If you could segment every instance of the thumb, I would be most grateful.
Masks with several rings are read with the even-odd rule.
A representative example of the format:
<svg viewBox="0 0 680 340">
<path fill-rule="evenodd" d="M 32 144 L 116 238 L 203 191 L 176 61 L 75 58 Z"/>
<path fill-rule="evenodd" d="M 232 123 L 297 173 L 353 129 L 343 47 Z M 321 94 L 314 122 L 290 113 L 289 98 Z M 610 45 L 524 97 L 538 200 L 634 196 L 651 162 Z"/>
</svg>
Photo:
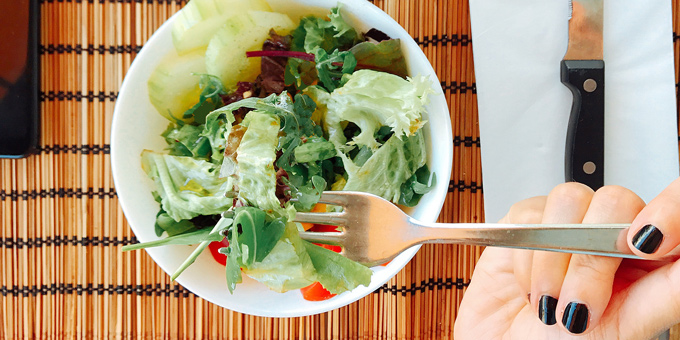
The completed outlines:
<svg viewBox="0 0 680 340">
<path fill-rule="evenodd" d="M 612 326 L 616 327 L 620 333 L 619 339 L 648 339 L 680 322 L 680 260 L 662 267 L 650 273 L 630 286 L 627 290 L 620 293 L 615 299 L 620 300 L 610 304 L 607 313 L 614 317 L 611 321 L 618 324 Z"/>
</svg>

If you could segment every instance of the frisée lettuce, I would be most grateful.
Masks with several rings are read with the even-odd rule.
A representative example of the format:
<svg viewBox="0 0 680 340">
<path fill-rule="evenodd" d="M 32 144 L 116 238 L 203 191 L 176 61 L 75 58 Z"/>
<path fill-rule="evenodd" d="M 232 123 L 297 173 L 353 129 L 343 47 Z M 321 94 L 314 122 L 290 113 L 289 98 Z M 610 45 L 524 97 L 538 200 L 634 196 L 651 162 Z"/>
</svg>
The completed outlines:
<svg viewBox="0 0 680 340">
<path fill-rule="evenodd" d="M 329 140 L 341 148 L 347 141 L 343 131 L 342 122 L 352 122 L 360 128 L 360 133 L 349 141 L 349 145 L 366 146 L 373 150 L 377 149 L 379 145 L 374 136 L 382 126 L 389 126 L 396 137 L 411 136 L 424 125 L 421 117 L 428 94 L 433 92 L 429 83 L 422 77 L 407 80 L 392 74 L 370 70 L 359 70 L 348 76 L 344 85 L 327 95 L 317 93 L 317 97 L 325 106 L 327 111 L 324 117 L 325 127 L 329 134 Z M 317 88 L 316 92 L 324 91 Z"/>
</svg>

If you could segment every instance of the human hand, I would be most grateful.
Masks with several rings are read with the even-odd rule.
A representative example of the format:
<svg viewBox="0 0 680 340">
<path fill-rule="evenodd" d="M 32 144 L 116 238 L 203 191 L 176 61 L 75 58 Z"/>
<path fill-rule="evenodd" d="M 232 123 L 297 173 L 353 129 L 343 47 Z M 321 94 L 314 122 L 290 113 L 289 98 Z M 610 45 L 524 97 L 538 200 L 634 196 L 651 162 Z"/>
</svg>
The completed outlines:
<svg viewBox="0 0 680 340">
<path fill-rule="evenodd" d="M 680 178 L 647 205 L 635 194 L 623 187 L 607 186 L 595 192 L 579 183 L 568 183 L 557 186 L 547 197 L 536 197 L 515 204 L 501 222 L 510 223 L 632 223 L 628 234 L 628 245 L 635 254 L 655 261 L 625 259 L 587 255 L 510 249 L 488 247 L 482 254 L 459 309 L 454 331 L 454 339 L 566 339 L 576 337 L 583 339 L 649 339 L 680 321 L 680 261 L 675 261 L 678 257 L 665 256 L 680 243 Z"/>
</svg>

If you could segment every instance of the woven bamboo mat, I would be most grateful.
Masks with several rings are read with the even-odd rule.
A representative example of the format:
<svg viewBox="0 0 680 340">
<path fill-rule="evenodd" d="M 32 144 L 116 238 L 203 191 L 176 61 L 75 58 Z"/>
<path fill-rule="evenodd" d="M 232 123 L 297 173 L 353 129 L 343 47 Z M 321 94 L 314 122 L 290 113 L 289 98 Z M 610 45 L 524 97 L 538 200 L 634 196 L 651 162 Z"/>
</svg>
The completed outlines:
<svg viewBox="0 0 680 340">
<path fill-rule="evenodd" d="M 119 207 L 110 169 L 110 124 L 117 94 L 129 65 L 151 34 L 185 3 L 179 0 L 42 0 L 41 79 L 42 138 L 38 154 L 23 160 L 0 160 L 0 338 L 211 338 L 250 339 L 452 339 L 453 320 L 481 249 L 450 245 L 425 246 L 397 276 L 370 295 L 349 306 L 324 314 L 302 318 L 276 319 L 248 316 L 223 309 L 204 301 L 170 280 L 145 252 L 121 253 L 120 246 L 136 242 Z M 450 106 L 454 140 L 453 171 L 444 208 L 439 219 L 443 222 L 483 222 L 480 146 L 468 5 L 466 0 L 374 0 L 375 4 L 397 20 L 418 42 L 436 70 Z M 680 23 L 674 14 L 676 70 L 680 53 Z"/>
</svg>

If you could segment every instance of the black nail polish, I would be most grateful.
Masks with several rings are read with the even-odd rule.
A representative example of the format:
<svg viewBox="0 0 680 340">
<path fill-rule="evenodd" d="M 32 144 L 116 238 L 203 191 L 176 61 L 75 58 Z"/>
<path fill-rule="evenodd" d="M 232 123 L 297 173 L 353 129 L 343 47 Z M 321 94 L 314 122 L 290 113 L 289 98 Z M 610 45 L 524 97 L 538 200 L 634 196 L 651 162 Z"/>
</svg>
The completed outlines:
<svg viewBox="0 0 680 340">
<path fill-rule="evenodd" d="M 549 325 L 554 325 L 556 322 L 556 318 L 555 314 L 556 310 L 557 300 L 551 296 L 547 295 L 543 295 L 539 300 L 538 305 L 538 317 L 544 324 Z"/>
<path fill-rule="evenodd" d="M 587 329 L 589 317 L 589 311 L 586 305 L 579 303 L 575 302 L 571 302 L 566 306 L 562 320 L 563 324 L 568 331 L 574 334 L 578 334 L 583 333 Z"/>
<path fill-rule="evenodd" d="M 655 252 L 659 247 L 663 239 L 664 235 L 659 229 L 649 223 L 639 230 L 632 239 L 632 243 L 634 247 L 642 252 L 647 254 L 651 254 Z"/>
</svg>

